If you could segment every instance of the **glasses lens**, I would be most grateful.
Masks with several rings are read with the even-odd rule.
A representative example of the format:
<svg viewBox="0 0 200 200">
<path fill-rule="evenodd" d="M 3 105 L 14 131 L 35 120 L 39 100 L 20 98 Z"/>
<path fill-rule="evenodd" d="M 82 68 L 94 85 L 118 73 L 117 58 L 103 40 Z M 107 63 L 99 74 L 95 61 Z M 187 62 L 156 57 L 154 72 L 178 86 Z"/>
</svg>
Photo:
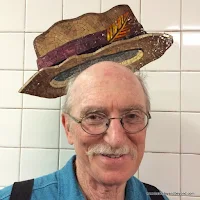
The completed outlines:
<svg viewBox="0 0 200 200">
<path fill-rule="evenodd" d="M 90 114 L 86 116 L 82 119 L 81 125 L 84 131 L 85 130 L 87 133 L 92 134 L 100 134 L 104 132 L 107 128 L 108 120 L 106 116 L 102 114 L 99 114 L 94 113 Z"/>
<path fill-rule="evenodd" d="M 144 129 L 146 126 L 148 122 L 148 118 L 146 114 L 143 112 L 139 110 L 135 110 L 133 111 L 132 111 L 124 115 L 122 119 L 122 122 L 124 129 L 130 133 L 136 133 Z"/>
</svg>

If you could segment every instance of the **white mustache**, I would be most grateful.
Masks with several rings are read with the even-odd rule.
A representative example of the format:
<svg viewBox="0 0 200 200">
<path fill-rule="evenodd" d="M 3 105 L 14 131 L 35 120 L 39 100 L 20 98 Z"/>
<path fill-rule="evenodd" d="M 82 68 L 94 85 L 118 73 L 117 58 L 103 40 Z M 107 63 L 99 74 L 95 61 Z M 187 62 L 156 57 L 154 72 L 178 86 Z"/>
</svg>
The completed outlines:
<svg viewBox="0 0 200 200">
<path fill-rule="evenodd" d="M 111 155 L 118 156 L 122 155 L 129 154 L 132 156 L 130 157 L 136 158 L 137 154 L 137 151 L 133 148 L 131 148 L 126 145 L 122 147 L 118 148 L 114 148 L 107 144 L 98 144 L 91 146 L 86 154 L 89 156 L 100 155 L 98 154 Z"/>
</svg>

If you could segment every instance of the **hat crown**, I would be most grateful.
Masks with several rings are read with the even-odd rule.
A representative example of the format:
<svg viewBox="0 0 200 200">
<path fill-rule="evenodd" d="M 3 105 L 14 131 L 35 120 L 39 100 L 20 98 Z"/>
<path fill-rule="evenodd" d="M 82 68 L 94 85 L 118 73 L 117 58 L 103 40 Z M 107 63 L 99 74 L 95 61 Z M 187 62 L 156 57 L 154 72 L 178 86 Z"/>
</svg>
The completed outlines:
<svg viewBox="0 0 200 200">
<path fill-rule="evenodd" d="M 87 35 L 102 31 L 106 29 L 114 23 L 115 23 L 118 17 L 128 12 L 131 20 L 132 24 L 136 24 L 137 32 L 143 34 L 145 33 L 142 26 L 138 21 L 132 11 L 128 5 L 118 5 L 103 13 L 89 13 L 85 14 L 73 19 L 62 20 L 58 22 L 53 25 L 46 31 L 40 35 L 35 38 L 34 43 L 34 47 L 36 52 L 37 58 L 45 55 L 49 52 L 65 44 L 66 43 L 76 39 L 81 38 Z"/>
</svg>

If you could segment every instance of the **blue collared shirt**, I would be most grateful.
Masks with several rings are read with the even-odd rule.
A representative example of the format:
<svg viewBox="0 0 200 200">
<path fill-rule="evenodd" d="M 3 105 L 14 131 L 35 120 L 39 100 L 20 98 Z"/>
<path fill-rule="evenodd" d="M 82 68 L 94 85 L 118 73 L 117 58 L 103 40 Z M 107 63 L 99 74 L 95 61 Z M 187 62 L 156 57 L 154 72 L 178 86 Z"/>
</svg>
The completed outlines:
<svg viewBox="0 0 200 200">
<path fill-rule="evenodd" d="M 73 167 L 73 163 L 77 156 L 73 156 L 62 169 L 55 172 L 51 174 L 37 178 L 34 181 L 33 189 L 32 193 L 31 200 L 85 200 L 85 199 L 77 181 Z M 150 200 L 150 198 L 147 193 L 147 191 L 142 182 L 136 178 L 135 177 L 131 177 L 127 182 L 125 194 L 126 194 L 125 200 Z M 11 194 L 12 186 L 8 186 L 0 191 L 0 200 L 9 200 Z M 165 196 L 163 197 L 167 200 L 169 199 Z"/>
</svg>

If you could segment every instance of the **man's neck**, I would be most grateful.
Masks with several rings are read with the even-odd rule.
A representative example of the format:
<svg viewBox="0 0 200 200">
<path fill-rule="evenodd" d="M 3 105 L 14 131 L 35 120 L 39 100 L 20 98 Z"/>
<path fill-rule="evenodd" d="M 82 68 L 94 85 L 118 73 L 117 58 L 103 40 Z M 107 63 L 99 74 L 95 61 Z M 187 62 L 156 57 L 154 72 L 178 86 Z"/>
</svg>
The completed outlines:
<svg viewBox="0 0 200 200">
<path fill-rule="evenodd" d="M 83 172 L 77 165 L 75 172 L 76 170 L 76 174 L 77 180 L 81 189 L 83 193 L 83 194 L 87 200 L 124 200 L 125 198 L 125 188 L 126 184 L 125 184 L 118 186 L 114 185 L 112 186 L 107 186 L 99 183 L 92 177 L 87 173 Z"/>
</svg>

